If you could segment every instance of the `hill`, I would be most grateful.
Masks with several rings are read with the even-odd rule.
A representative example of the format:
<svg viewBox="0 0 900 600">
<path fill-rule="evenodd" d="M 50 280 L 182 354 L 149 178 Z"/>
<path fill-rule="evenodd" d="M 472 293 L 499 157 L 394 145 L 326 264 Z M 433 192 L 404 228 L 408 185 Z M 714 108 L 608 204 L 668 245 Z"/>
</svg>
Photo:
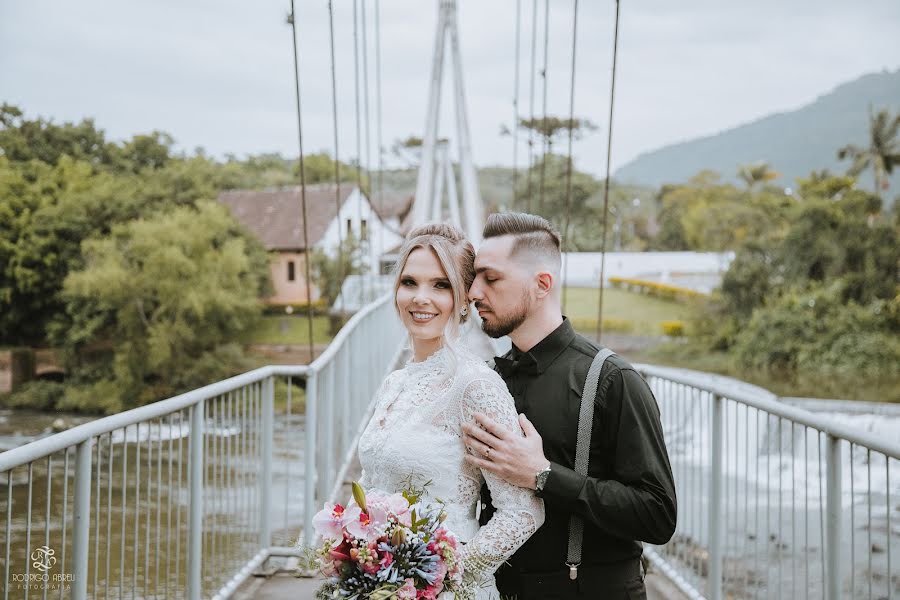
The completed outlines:
<svg viewBox="0 0 900 600">
<path fill-rule="evenodd" d="M 869 108 L 889 108 L 894 114 L 900 111 L 900 70 L 865 75 L 855 80 L 841 85 L 807 105 L 792 111 L 776 113 L 713 135 L 668 146 L 639 156 L 616 171 L 614 176 L 618 181 L 657 186 L 666 183 L 684 182 L 704 168 L 719 172 L 727 180 L 736 180 L 737 166 L 765 160 L 782 176 L 775 183 L 791 187 L 796 177 L 806 177 L 811 171 L 826 168 L 835 173 L 844 173 L 850 161 L 837 161 L 837 149 L 849 143 L 864 145 L 867 137 Z M 900 172 L 895 171 L 891 181 L 890 197 L 900 194 Z M 861 175 L 860 185 L 869 189 L 873 187 L 871 171 Z"/>
</svg>

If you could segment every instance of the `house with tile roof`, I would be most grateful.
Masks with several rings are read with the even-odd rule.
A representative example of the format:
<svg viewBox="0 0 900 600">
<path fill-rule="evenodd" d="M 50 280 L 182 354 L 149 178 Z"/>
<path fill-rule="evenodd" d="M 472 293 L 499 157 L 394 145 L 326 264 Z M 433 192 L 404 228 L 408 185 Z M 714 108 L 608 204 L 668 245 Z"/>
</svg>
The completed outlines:
<svg viewBox="0 0 900 600">
<path fill-rule="evenodd" d="M 379 273 L 379 258 L 389 249 L 397 247 L 404 239 L 394 223 L 401 223 L 412 205 L 398 201 L 381 202 L 381 207 L 374 206 L 359 188 L 351 184 L 336 186 L 328 184 L 306 186 L 307 226 L 308 241 L 304 236 L 304 224 L 300 188 L 294 187 L 271 190 L 233 190 L 220 193 L 219 202 L 228 207 L 235 219 L 256 236 L 271 254 L 271 273 L 275 293 L 267 301 L 278 306 L 318 300 L 319 293 L 313 284 L 308 289 L 305 277 L 306 251 L 322 250 L 331 256 L 337 256 L 340 241 L 351 235 L 360 240 L 367 268 L 370 273 Z"/>
</svg>

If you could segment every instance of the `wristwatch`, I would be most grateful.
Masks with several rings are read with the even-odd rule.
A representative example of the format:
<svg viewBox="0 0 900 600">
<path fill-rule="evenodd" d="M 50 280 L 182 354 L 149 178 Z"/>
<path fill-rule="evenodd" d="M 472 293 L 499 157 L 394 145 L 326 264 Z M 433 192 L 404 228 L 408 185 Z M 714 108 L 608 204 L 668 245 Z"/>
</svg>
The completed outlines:
<svg viewBox="0 0 900 600">
<path fill-rule="evenodd" d="M 547 480 L 551 471 L 550 464 L 544 470 L 538 471 L 535 475 L 535 493 L 538 494 L 542 493 Z"/>
</svg>

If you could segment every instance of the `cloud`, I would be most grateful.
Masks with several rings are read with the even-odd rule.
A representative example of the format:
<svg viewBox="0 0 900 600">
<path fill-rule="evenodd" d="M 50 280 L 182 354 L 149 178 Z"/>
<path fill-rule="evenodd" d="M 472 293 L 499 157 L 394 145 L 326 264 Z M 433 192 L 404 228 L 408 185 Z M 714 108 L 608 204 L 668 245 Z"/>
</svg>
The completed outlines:
<svg viewBox="0 0 900 600">
<path fill-rule="evenodd" d="M 115 139 L 160 128 L 171 133 L 185 150 L 201 145 L 216 156 L 274 151 L 296 156 L 297 144 L 290 29 L 284 22 L 290 3 L 221 1 L 118 3 L 87 0 L 77 3 L 2 3 L 0 10 L 0 100 L 19 104 L 30 114 L 70 121 L 92 116 Z M 622 3 L 613 167 L 664 144 L 714 132 L 777 110 L 794 108 L 862 73 L 897 67 L 900 4 L 893 0 L 873 0 L 863 5 L 826 1 L 731 3 L 701 0 L 674 4 L 664 0 Z M 423 131 L 438 3 L 418 0 L 366 1 L 369 99 L 369 157 L 377 161 L 376 94 L 374 10 L 379 5 L 381 29 L 383 143 Z M 513 124 L 516 0 L 482 3 L 459 3 L 460 39 L 474 155 L 479 165 L 512 163 L 511 138 L 499 136 L 500 124 Z M 601 130 L 576 145 L 578 166 L 598 174 L 604 169 L 614 3 L 580 2 L 576 83 L 576 114 L 600 124 Z M 307 151 L 332 150 L 332 105 L 328 2 L 297 2 L 304 137 Z M 353 2 L 334 0 L 337 94 L 341 156 L 357 154 L 354 72 Z M 547 103 L 550 114 L 567 113 L 572 25 L 572 2 L 550 2 Z M 519 114 L 530 115 L 532 2 L 521 0 Z M 444 134 L 454 137 L 447 79 L 441 121 Z M 543 63 L 543 2 L 538 2 L 536 69 Z M 543 92 L 540 77 L 535 80 L 534 113 L 542 114 Z M 365 125 L 361 106 L 360 146 L 365 159 Z"/>
</svg>

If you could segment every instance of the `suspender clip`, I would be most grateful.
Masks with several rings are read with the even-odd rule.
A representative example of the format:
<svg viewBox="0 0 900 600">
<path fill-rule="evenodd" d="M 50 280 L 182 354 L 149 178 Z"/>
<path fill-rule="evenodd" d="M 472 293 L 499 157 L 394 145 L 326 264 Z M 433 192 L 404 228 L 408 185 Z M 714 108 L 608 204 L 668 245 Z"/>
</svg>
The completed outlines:
<svg viewBox="0 0 900 600">
<path fill-rule="evenodd" d="M 571 564 L 567 563 L 567 565 L 569 568 L 569 578 L 573 581 L 577 579 L 577 570 L 580 563 Z"/>
</svg>

